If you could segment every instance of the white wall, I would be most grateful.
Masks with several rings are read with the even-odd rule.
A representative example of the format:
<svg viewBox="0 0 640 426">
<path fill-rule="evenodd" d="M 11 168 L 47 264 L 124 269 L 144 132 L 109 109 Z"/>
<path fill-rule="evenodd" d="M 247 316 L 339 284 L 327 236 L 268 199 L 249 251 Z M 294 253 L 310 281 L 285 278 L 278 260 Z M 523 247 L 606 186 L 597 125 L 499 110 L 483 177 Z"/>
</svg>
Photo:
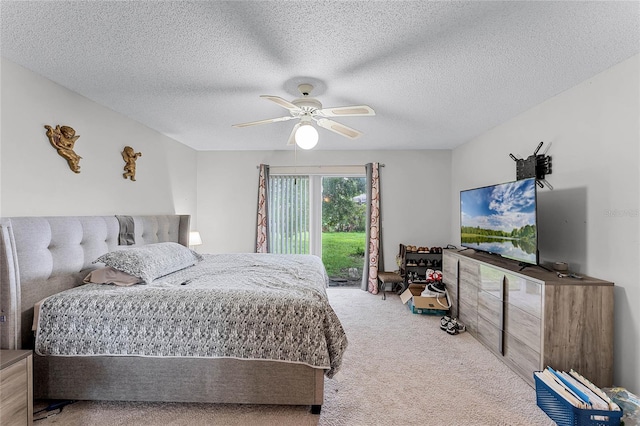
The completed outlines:
<svg viewBox="0 0 640 426">
<path fill-rule="evenodd" d="M 62 87 L 10 61 L 2 59 L 1 82 L 2 91 L 0 171 L 0 216 L 86 215 L 137 214 L 196 214 L 196 151 Z M 75 145 L 75 152 L 81 156 L 79 174 L 73 173 L 65 161 L 48 142 L 44 125 L 55 126 L 59 124 L 73 127 L 80 136 Z M 136 182 L 122 178 L 124 163 L 120 153 L 127 144 L 144 155 L 137 160 Z"/>
<path fill-rule="evenodd" d="M 553 191 L 545 189 L 539 191 L 539 220 L 540 256 L 543 261 L 568 261 L 575 271 L 615 282 L 615 308 L 614 383 L 640 394 L 640 250 L 639 204 L 640 184 L 639 164 L 640 124 L 640 57 L 636 56 L 552 98 L 453 151 L 452 156 L 451 209 L 453 218 L 451 232 L 459 241 L 459 190 L 466 189 L 515 179 L 515 163 L 508 157 L 509 152 L 523 159 L 530 155 L 540 141 L 551 145 L 548 153 L 552 158 L 552 174 L 546 178 L 554 187 Z"/>
<path fill-rule="evenodd" d="M 385 164 L 380 173 L 381 179 L 382 220 L 385 270 L 397 270 L 395 259 L 399 243 L 432 246 L 448 244 L 451 225 L 448 202 L 451 190 L 449 181 L 451 153 L 447 151 L 327 151 L 315 150 L 307 152 L 298 151 L 296 164 L 301 166 L 324 165 L 363 165 L 369 162 L 379 162 Z M 202 252 L 251 252 L 255 250 L 255 237 L 258 171 L 256 167 L 262 163 L 274 166 L 292 166 L 295 161 L 293 151 L 263 151 L 241 152 L 219 151 L 215 152 L 199 152 L 198 159 L 198 227 L 205 244 L 197 249 Z"/>
</svg>

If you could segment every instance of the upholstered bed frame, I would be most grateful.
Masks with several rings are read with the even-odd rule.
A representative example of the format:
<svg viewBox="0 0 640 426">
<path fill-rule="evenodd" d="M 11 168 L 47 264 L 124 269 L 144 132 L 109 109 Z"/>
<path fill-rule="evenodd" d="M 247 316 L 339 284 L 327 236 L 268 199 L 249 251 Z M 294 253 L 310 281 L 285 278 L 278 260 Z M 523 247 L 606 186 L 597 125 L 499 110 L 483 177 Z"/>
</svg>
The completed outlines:
<svg viewBox="0 0 640 426">
<path fill-rule="evenodd" d="M 45 399 L 145 401 L 310 405 L 313 412 L 319 413 L 323 398 L 324 370 L 300 364 L 236 359 L 127 357 L 123 356 L 47 357 L 34 355 L 34 397 Z M 0 347 L 4 349 L 33 349 L 34 336 L 31 330 L 34 304 L 46 297 L 81 284 L 85 275 L 95 267 L 92 263 L 98 256 L 118 248 L 121 234 L 121 223 L 116 216 L 81 216 L 77 217 L 21 217 L 0 219 Z M 132 216 L 127 218 L 133 225 L 136 245 L 170 241 L 188 245 L 190 216 Z"/>
</svg>

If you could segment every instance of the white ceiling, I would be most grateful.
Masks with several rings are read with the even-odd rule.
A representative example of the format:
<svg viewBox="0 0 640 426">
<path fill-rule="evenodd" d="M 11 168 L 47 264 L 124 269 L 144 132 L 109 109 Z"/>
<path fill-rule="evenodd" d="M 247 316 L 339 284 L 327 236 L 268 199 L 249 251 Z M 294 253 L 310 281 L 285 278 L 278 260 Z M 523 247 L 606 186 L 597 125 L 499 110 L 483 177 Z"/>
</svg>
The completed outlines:
<svg viewBox="0 0 640 426">
<path fill-rule="evenodd" d="M 364 132 L 364 136 L 352 141 L 321 128 L 318 149 L 443 149 L 455 147 L 559 93 L 640 52 L 640 2 L 405 1 L 167 1 L 161 2 L 145 1 L 1 1 L 1 56 L 198 150 L 271 150 L 294 149 L 285 145 L 295 121 L 232 129 L 232 124 L 288 115 L 288 111 L 258 96 L 262 94 L 275 95 L 290 100 L 299 97 L 296 86 L 308 78 L 319 86 L 313 93 L 326 107 L 366 104 L 375 109 L 376 117 L 341 117 L 338 121 Z"/>
</svg>

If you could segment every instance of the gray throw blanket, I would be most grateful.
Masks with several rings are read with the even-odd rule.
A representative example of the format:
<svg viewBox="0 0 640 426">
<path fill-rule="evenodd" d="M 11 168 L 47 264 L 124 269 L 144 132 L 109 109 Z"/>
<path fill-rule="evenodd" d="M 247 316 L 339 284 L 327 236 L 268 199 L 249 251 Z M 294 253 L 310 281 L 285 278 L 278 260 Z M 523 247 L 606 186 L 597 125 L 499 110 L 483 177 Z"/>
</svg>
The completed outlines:
<svg viewBox="0 0 640 426">
<path fill-rule="evenodd" d="M 135 244 L 135 226 L 134 221 L 132 216 L 123 216 L 115 215 L 119 223 L 119 245 L 131 245 Z"/>
</svg>

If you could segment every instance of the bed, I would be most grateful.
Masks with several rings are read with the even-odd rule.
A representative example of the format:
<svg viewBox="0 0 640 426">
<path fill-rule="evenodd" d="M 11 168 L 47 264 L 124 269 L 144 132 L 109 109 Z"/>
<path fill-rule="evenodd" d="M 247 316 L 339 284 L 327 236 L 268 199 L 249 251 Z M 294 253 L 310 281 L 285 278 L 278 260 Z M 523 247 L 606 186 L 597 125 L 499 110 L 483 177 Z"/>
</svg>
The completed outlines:
<svg viewBox="0 0 640 426">
<path fill-rule="evenodd" d="M 159 216 L 24 217 L 1 219 L 0 258 L 0 347 L 7 349 L 34 349 L 34 397 L 44 399 L 145 401 L 310 405 L 313 413 L 320 413 L 325 377 L 331 377 L 338 371 L 347 342 L 346 336 L 326 297 L 326 274 L 320 260 L 313 256 L 289 256 L 249 254 L 200 255 L 188 249 L 189 216 Z M 196 259 L 188 266 L 178 265 L 166 276 L 162 271 L 169 262 L 164 260 L 141 274 L 147 282 L 129 286 L 82 283 L 89 274 L 96 274 L 106 265 L 126 270 L 122 255 L 149 254 L 159 249 Z M 34 307 L 41 306 L 34 322 Z"/>
</svg>

